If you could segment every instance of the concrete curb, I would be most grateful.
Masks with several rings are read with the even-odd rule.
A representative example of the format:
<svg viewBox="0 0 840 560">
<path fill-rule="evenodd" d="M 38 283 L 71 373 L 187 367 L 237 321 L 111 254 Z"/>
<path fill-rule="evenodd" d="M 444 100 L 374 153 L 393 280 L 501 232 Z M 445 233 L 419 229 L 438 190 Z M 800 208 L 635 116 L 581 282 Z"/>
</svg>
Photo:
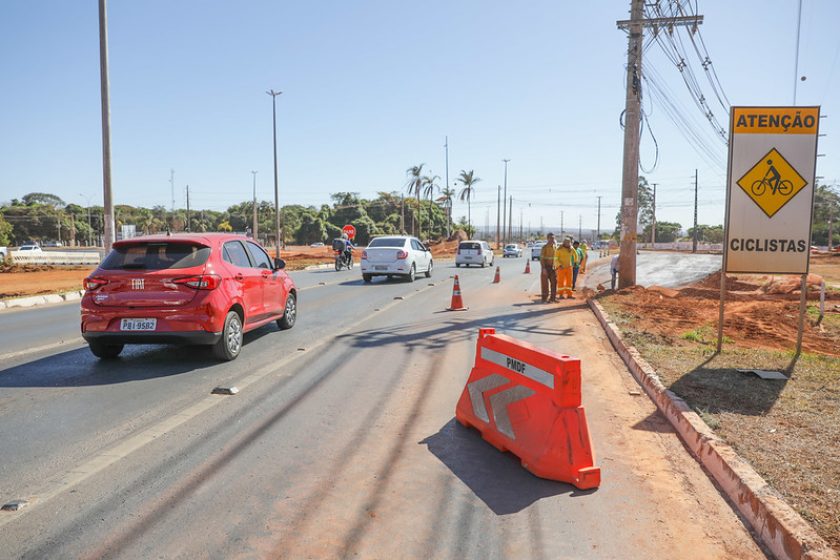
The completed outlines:
<svg viewBox="0 0 840 560">
<path fill-rule="evenodd" d="M 686 402 L 663 385 L 656 372 L 634 347 L 625 342 L 617 327 L 597 301 L 590 299 L 589 306 L 601 324 L 613 345 L 637 381 L 674 427 L 685 444 L 714 479 L 776 558 L 783 560 L 836 560 L 840 558 L 804 519 L 788 505 L 778 493 L 743 459 L 733 449 L 714 433 Z"/>
<path fill-rule="evenodd" d="M 0 300 L 0 310 L 18 308 L 26 308 L 50 304 L 63 303 L 69 301 L 76 301 L 81 299 L 84 294 L 83 290 L 75 291 L 16 298 Z"/>
</svg>

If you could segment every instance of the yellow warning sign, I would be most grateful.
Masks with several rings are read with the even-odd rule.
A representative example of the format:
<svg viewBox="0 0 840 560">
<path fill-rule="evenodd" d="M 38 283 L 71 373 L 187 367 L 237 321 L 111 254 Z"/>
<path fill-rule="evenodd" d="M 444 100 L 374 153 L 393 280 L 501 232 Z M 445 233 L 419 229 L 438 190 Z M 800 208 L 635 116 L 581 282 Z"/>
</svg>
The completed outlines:
<svg viewBox="0 0 840 560">
<path fill-rule="evenodd" d="M 786 159 L 774 147 L 736 182 L 741 188 L 759 207 L 767 216 L 771 218 L 803 189 L 808 183 Z"/>
</svg>

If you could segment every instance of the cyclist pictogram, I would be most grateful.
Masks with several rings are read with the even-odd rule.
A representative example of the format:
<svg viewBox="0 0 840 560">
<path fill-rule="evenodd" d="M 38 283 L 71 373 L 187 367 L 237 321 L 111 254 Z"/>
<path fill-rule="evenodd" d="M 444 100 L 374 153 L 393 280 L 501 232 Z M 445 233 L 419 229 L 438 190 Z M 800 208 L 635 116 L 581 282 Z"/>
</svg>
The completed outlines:
<svg viewBox="0 0 840 560">
<path fill-rule="evenodd" d="M 736 182 L 741 188 L 759 207 L 768 217 L 772 217 L 800 191 L 808 184 L 797 171 L 782 155 L 777 149 L 773 148 Z"/>
</svg>

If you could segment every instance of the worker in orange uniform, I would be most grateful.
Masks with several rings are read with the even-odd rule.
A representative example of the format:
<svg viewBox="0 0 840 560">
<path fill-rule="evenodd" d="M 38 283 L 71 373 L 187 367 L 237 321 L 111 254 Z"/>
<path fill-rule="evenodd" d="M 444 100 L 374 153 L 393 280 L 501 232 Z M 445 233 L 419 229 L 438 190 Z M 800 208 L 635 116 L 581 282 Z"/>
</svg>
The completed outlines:
<svg viewBox="0 0 840 560">
<path fill-rule="evenodd" d="M 556 302 L 557 290 L 557 278 L 555 270 L 555 252 L 557 247 L 553 233 L 547 233 L 547 242 L 542 248 L 540 254 L 541 274 L 540 272 L 541 290 L 541 299 L 544 304 L 548 299 L 550 285 L 550 302 Z"/>
<path fill-rule="evenodd" d="M 565 238 L 561 246 L 556 249 L 554 253 L 555 257 L 555 267 L 557 271 L 557 277 L 558 289 L 561 298 L 569 298 L 573 297 L 572 284 L 573 266 L 577 256 L 576 251 L 573 249 L 570 238 Z"/>
</svg>

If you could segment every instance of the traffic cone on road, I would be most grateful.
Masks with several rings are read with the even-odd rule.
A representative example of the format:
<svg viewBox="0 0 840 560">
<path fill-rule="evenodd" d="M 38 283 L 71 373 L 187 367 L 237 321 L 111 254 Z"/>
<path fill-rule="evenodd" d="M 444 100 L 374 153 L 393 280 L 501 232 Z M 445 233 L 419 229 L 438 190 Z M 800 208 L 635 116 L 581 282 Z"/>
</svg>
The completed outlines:
<svg viewBox="0 0 840 560">
<path fill-rule="evenodd" d="M 493 282 L 491 282 L 495 284 L 500 283 L 500 268 L 501 267 L 497 266 L 495 276 Z"/>
<path fill-rule="evenodd" d="M 531 273 L 530 264 L 530 260 L 529 258 L 526 262 L 526 266 L 524 272 L 524 274 L 529 274 Z"/>
<path fill-rule="evenodd" d="M 464 306 L 462 298 L 461 293 L 458 275 L 455 275 L 454 280 L 453 289 L 450 308 L 449 306 L 446 311 L 463 311 L 469 309 Z"/>
</svg>

